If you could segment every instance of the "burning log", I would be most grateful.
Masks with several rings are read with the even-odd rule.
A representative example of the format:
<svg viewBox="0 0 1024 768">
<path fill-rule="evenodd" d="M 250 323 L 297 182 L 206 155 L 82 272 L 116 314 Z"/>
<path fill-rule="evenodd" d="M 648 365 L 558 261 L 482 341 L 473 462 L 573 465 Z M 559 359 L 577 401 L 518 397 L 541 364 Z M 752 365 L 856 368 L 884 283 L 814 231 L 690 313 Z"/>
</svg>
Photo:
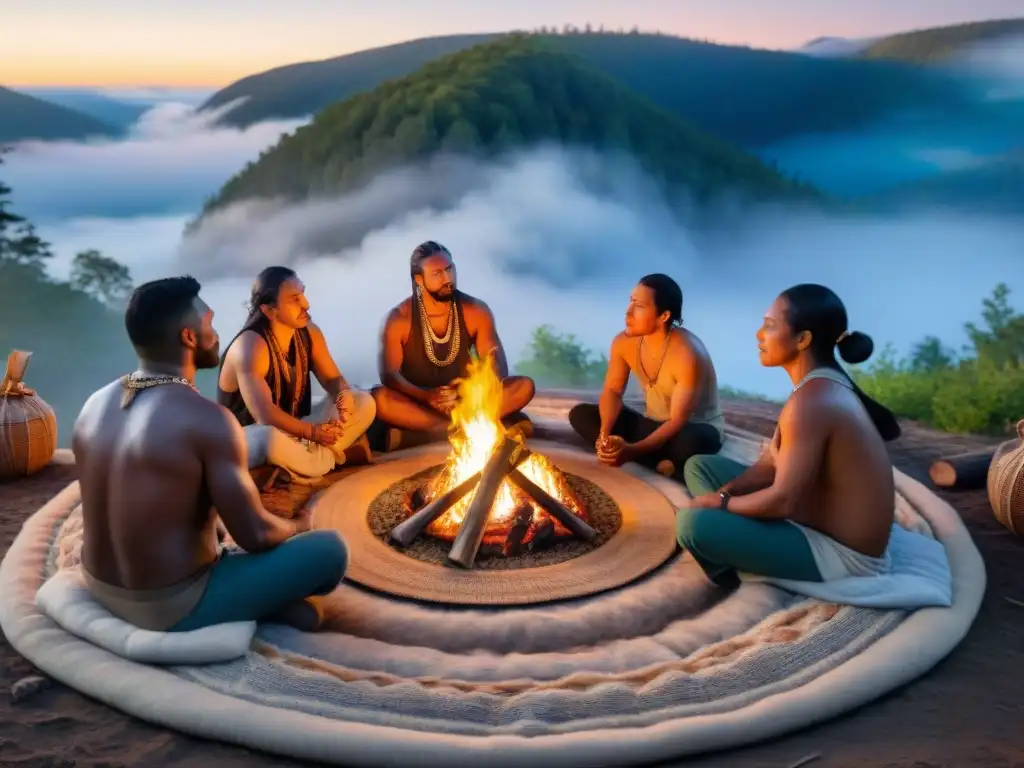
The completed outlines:
<svg viewBox="0 0 1024 768">
<path fill-rule="evenodd" d="M 407 547 L 433 522 L 471 491 L 480 478 L 480 472 L 473 475 L 435 499 L 391 530 L 389 537 L 393 543 L 403 548 Z"/>
<path fill-rule="evenodd" d="M 416 487 L 408 494 L 404 504 L 406 512 L 406 517 L 410 516 L 423 508 L 426 503 L 422 487 Z"/>
<path fill-rule="evenodd" d="M 596 530 L 580 517 L 576 515 L 564 505 L 527 477 L 519 469 L 513 469 L 509 474 L 510 480 L 536 502 L 541 508 L 569 530 L 576 537 L 591 543 L 598 535 Z"/>
<path fill-rule="evenodd" d="M 514 440 L 506 437 L 501 445 L 489 458 L 481 473 L 473 499 L 470 503 L 448 556 L 449 562 L 467 568 L 472 567 L 483 538 L 494 501 L 502 482 L 511 469 L 510 460 L 521 444 Z"/>
<path fill-rule="evenodd" d="M 549 548 L 555 543 L 556 539 L 555 525 L 552 519 L 548 517 L 542 517 L 533 527 L 532 535 L 529 547 L 531 552 L 537 552 Z"/>
<path fill-rule="evenodd" d="M 432 523 L 439 518 L 449 509 L 456 504 L 480 482 L 482 472 L 477 472 L 424 506 L 392 529 L 389 535 L 390 541 L 399 547 L 406 548 Z M 524 449 L 514 456 L 510 466 L 516 467 L 529 456 L 528 450 Z"/>
<path fill-rule="evenodd" d="M 502 546 L 503 554 L 507 557 L 514 557 L 522 554 L 525 548 L 523 542 L 530 528 L 533 518 L 533 509 L 531 504 L 523 504 L 518 507 L 510 529 Z"/>
</svg>

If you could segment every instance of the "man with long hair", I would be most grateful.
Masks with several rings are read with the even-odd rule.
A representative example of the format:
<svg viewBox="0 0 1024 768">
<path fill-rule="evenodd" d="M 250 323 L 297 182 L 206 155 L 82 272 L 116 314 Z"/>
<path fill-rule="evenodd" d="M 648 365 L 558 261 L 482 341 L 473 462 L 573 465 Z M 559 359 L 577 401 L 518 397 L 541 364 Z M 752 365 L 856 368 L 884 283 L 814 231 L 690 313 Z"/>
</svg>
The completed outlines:
<svg viewBox="0 0 1024 768">
<path fill-rule="evenodd" d="M 218 379 L 218 401 L 234 414 L 247 433 L 252 468 L 264 464 L 280 467 L 298 479 L 319 478 L 359 453 L 369 459 L 369 448 L 364 435 L 375 418 L 376 408 L 372 395 L 352 389 L 331 356 L 322 331 L 311 321 L 305 287 L 291 268 L 274 265 L 259 273 L 252 289 L 249 315 L 241 331 L 229 344 L 224 355 Z M 314 408 L 311 393 L 311 372 L 328 396 Z"/>
<path fill-rule="evenodd" d="M 155 631 L 188 631 L 215 624 L 256 620 L 283 621 L 308 630 L 319 627 L 324 612 L 316 596 L 329 594 L 340 582 L 348 565 L 345 545 L 334 531 L 311 531 L 308 513 L 288 521 L 265 510 L 247 467 L 246 441 L 237 420 L 225 408 L 200 395 L 194 384 L 195 371 L 218 366 L 219 338 L 212 324 L 213 312 L 199 296 L 200 284 L 188 276 L 151 281 L 134 289 L 125 314 L 126 329 L 139 358 L 138 370 L 100 389 L 87 400 L 76 422 L 72 442 L 81 490 L 83 529 L 82 573 L 91 595 L 115 615 L 139 628 Z M 218 551 L 218 518 L 243 553 Z"/>
<path fill-rule="evenodd" d="M 519 425 L 521 429 L 528 429 L 529 420 L 521 411 L 533 398 L 535 387 L 531 378 L 510 375 L 506 358 L 491 311 L 484 302 L 458 290 L 454 263 L 448 249 L 435 241 L 427 241 L 414 250 L 410 260 L 410 272 L 413 294 L 390 311 L 382 328 L 379 358 L 380 386 L 373 390 L 379 423 L 388 428 L 384 442 L 384 450 L 395 450 L 405 435 L 414 441 L 444 437 L 450 424 L 450 415 L 457 402 L 457 380 L 464 375 L 474 349 L 480 359 L 490 358 L 504 386 L 500 415 L 507 426 Z"/>
</svg>

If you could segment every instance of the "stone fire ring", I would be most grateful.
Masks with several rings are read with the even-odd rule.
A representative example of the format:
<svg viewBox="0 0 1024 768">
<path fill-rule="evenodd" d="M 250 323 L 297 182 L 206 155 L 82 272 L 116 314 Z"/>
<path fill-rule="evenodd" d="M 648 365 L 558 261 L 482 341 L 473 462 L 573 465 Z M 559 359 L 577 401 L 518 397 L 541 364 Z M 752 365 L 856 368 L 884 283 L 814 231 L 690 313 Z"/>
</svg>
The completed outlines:
<svg viewBox="0 0 1024 768">
<path fill-rule="evenodd" d="M 425 469 L 443 463 L 451 448 L 444 443 L 380 457 L 377 465 L 340 479 L 313 501 L 313 527 L 338 530 L 348 545 L 350 561 L 346 579 L 372 589 L 401 597 L 441 603 L 467 605 L 524 605 L 592 595 L 628 584 L 658 568 L 676 553 L 675 507 L 661 492 L 632 474 L 600 465 L 593 456 L 548 441 L 530 440 L 531 449 L 552 461 L 561 471 L 582 477 L 601 487 L 618 504 L 622 519 L 621 528 L 606 543 L 578 557 L 553 565 L 507 570 L 470 570 L 424 562 L 411 557 L 375 536 L 368 525 L 367 511 L 374 498 L 386 488 Z"/>
</svg>

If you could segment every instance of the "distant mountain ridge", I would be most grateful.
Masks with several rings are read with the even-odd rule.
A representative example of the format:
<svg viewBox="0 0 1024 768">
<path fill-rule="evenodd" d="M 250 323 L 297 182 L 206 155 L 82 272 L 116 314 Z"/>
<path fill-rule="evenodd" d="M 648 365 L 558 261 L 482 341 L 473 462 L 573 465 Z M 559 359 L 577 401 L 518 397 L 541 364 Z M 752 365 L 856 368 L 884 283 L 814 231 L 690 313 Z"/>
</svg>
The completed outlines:
<svg viewBox="0 0 1024 768">
<path fill-rule="evenodd" d="M 631 154 L 657 182 L 702 201 L 725 192 L 743 192 L 762 199 L 816 199 L 816 191 L 784 176 L 755 158 L 702 131 L 559 47 L 526 37 L 505 37 L 433 61 L 412 74 L 322 110 L 311 124 L 284 138 L 228 182 L 204 209 L 204 215 L 236 201 L 258 198 L 302 199 L 340 193 L 356 188 L 384 170 L 448 152 L 473 157 L 493 157 L 505 152 L 549 144 Z"/>
<path fill-rule="evenodd" d="M 860 52 L 859 57 L 863 59 L 892 60 L 923 64 L 942 63 L 974 44 L 997 41 L 1018 36 L 1024 37 L 1024 17 L 959 24 L 909 31 L 880 38 Z"/>
<path fill-rule="evenodd" d="M 122 134 L 122 129 L 81 112 L 0 86 L 0 144 L 29 140 L 53 141 L 58 140 L 81 140 L 92 137 L 116 137 Z"/>
<path fill-rule="evenodd" d="M 661 34 L 580 33 L 536 36 L 561 47 L 567 53 L 579 55 L 601 71 L 717 137 L 749 147 L 780 141 L 794 132 L 846 130 L 898 109 L 963 109 L 967 96 L 956 80 L 947 75 L 897 63 L 812 57 L 795 53 L 719 45 Z M 433 59 L 506 35 L 496 34 L 421 39 L 326 60 L 290 65 L 247 77 L 214 94 L 201 108 L 210 109 L 241 98 L 247 100 L 221 118 L 223 124 L 242 126 L 273 118 L 302 118 L 395 78 L 406 76 Z"/>
<path fill-rule="evenodd" d="M 48 87 L 23 89 L 22 93 L 78 112 L 120 129 L 126 129 L 133 125 L 152 105 L 145 102 L 129 101 L 109 97 L 87 89 Z"/>
</svg>

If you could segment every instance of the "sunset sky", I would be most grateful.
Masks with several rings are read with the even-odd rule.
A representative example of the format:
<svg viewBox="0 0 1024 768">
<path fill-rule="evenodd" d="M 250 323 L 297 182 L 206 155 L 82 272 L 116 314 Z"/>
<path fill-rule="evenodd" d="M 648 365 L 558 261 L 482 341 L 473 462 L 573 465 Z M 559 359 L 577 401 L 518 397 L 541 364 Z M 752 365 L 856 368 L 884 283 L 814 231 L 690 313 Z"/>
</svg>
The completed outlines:
<svg viewBox="0 0 1024 768">
<path fill-rule="evenodd" d="M 1024 15 L 1023 0 L 711 0 L 430 0 L 176 0 L 164 3 L 148 0 L 34 0 L 26 3 L 5 3 L 0 30 L 0 84 L 14 87 L 52 85 L 219 87 L 248 74 L 296 61 L 320 59 L 418 37 L 588 23 L 614 28 L 638 26 L 642 29 L 769 48 L 792 48 L 820 35 L 860 37 L 973 20 Z"/>
</svg>

